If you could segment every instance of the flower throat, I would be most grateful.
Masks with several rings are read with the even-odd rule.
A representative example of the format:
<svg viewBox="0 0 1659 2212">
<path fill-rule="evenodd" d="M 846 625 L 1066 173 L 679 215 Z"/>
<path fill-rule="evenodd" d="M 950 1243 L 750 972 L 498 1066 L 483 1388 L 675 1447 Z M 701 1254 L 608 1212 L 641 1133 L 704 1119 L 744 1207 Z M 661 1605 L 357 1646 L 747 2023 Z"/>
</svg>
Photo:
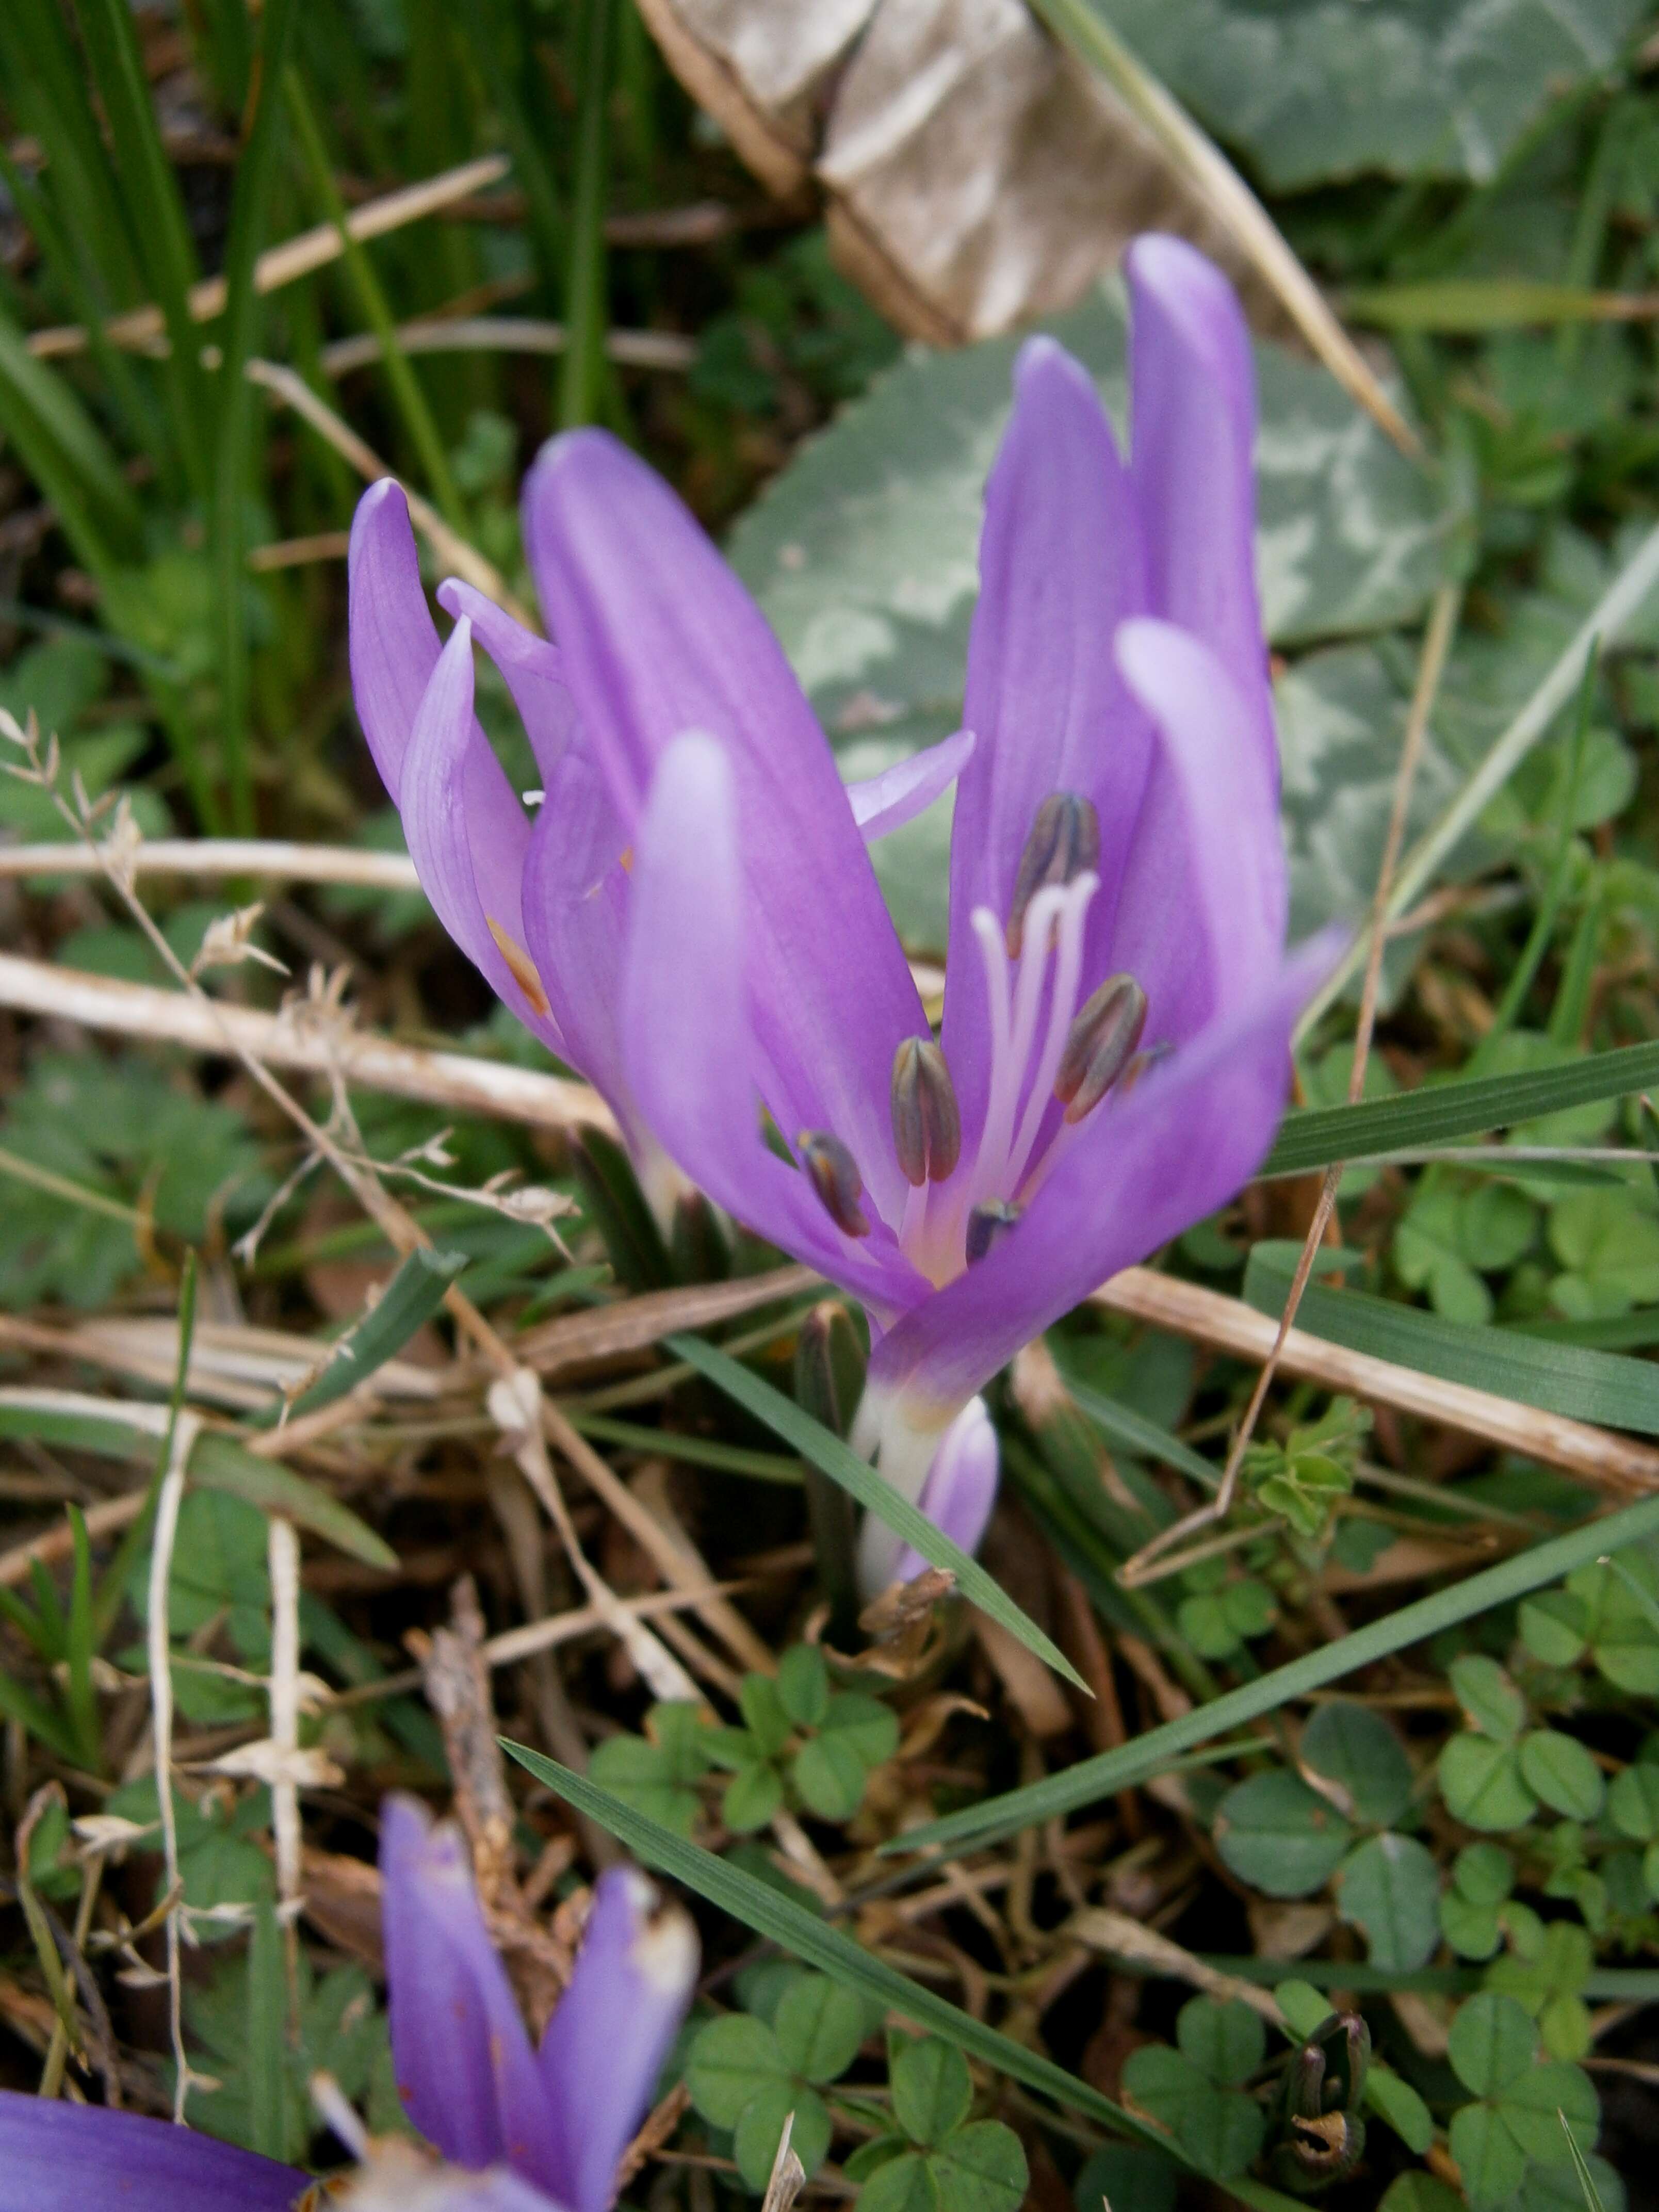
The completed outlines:
<svg viewBox="0 0 1659 2212">
<path fill-rule="evenodd" d="M 908 1187 L 900 1221 L 889 1224 L 907 1258 L 938 1285 L 985 1256 L 1011 1230 L 1079 1125 L 1114 1087 L 1132 1084 L 1152 1056 L 1138 1049 L 1147 1012 L 1146 993 L 1130 975 L 1110 975 L 1080 1002 L 1085 922 L 1098 887 L 1099 822 L 1091 801 L 1064 791 L 1042 800 L 1023 850 L 1006 922 L 982 905 L 969 918 L 983 964 L 990 1045 L 984 1118 L 970 1159 L 965 1154 L 959 1105 L 945 1054 L 931 1035 L 904 1039 L 895 1054 L 890 1092 L 895 1155 Z M 836 1224 L 851 1237 L 869 1234 L 862 1179 L 850 1150 L 830 1133 L 804 1131 L 797 1140 L 802 1164 Z"/>
</svg>

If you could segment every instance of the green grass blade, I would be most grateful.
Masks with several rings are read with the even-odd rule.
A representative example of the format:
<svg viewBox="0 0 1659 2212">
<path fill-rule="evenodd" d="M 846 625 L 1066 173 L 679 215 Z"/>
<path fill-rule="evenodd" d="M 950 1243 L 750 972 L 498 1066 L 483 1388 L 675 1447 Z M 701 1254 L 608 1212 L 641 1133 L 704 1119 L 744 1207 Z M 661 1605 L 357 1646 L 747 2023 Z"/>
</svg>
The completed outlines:
<svg viewBox="0 0 1659 2212">
<path fill-rule="evenodd" d="M 531 240 L 550 304 L 556 310 L 561 306 L 570 252 L 569 227 L 559 190 L 545 150 L 547 138 L 525 96 L 530 82 L 515 23 L 503 20 L 501 0 L 475 0 L 475 4 L 455 11 L 455 28 L 466 40 L 495 112 L 517 179 L 526 193 Z"/>
<path fill-rule="evenodd" d="M 283 1934 L 268 1897 L 255 1906 L 247 1957 L 246 1991 L 246 2070 L 249 2130 L 246 2146 L 268 2158 L 282 2160 L 288 2148 L 287 2070 L 288 1990 Z"/>
<path fill-rule="evenodd" d="M 560 425 L 566 429 L 598 420 L 607 368 L 605 354 L 606 316 L 605 223 L 608 197 L 609 112 L 617 0 L 583 0 L 578 52 L 578 115 L 575 192 L 565 302 L 567 340 L 561 373 Z"/>
<path fill-rule="evenodd" d="M 1347 319 L 1377 328 L 1467 335 L 1607 320 L 1618 317 L 1621 305 L 1620 295 L 1583 287 L 1528 279 L 1469 277 L 1356 289 L 1342 295 L 1341 306 Z"/>
<path fill-rule="evenodd" d="M 1062 1356 L 1060 1364 L 1068 1392 L 1078 1407 L 1112 1443 L 1138 1456 L 1149 1458 L 1183 1474 L 1201 1488 L 1212 1492 L 1219 1486 L 1219 1471 L 1176 1435 L 1133 1409 L 1075 1380 L 1066 1370 Z"/>
<path fill-rule="evenodd" d="M 1631 1096 L 1659 1084 L 1659 1043 L 1644 1043 L 1596 1054 L 1559 1067 L 1431 1085 L 1405 1095 L 1331 1108 L 1297 1110 L 1287 1115 L 1261 1175 L 1265 1177 L 1289 1176 L 1337 1163 L 1437 1144 L 1527 1121 L 1571 1107 Z"/>
<path fill-rule="evenodd" d="M 190 290 L 201 274 L 177 178 L 161 140 L 129 0 L 78 0 L 78 15 L 89 72 L 108 126 L 120 191 L 132 213 L 132 230 L 145 276 L 166 324 L 172 349 L 164 372 L 179 452 L 198 496 L 206 501 L 211 485 L 211 398 L 201 363 L 201 337 L 190 308 Z"/>
<path fill-rule="evenodd" d="M 198 1439 L 188 1464 L 188 1479 L 196 1487 L 216 1490 L 238 1498 L 269 1516 L 276 1514 L 313 1531 L 339 1549 L 383 1572 L 397 1573 L 398 1556 L 367 1523 L 326 1492 L 276 1462 L 252 1454 L 229 1436 L 206 1431 Z"/>
<path fill-rule="evenodd" d="M 1157 2147 L 1177 2163 L 1188 2163 L 1173 2139 L 1042 2057 L 970 2015 L 868 1952 L 852 1938 L 775 1887 L 668 1830 L 592 1782 L 522 1745 L 503 1739 L 506 1752 L 572 1808 L 599 1823 L 643 1861 L 829 1977 L 947 2040 L 967 2055 L 1123 2137 Z M 1230 2179 L 1225 2188 L 1260 2212 L 1290 2212 L 1291 2199 L 1254 2183 Z"/>
<path fill-rule="evenodd" d="M 103 309 L 135 304 L 143 296 L 144 284 L 137 240 L 88 93 L 87 72 L 70 30 L 67 9 L 56 0 L 9 0 L 0 10 L 0 66 L 8 105 L 40 144 L 52 198 L 62 216 L 64 242 L 76 253 L 84 276 L 101 293 Z"/>
<path fill-rule="evenodd" d="M 66 1624 L 67 1706 L 73 1731 L 79 1743 L 81 1764 L 95 1773 L 102 1765 L 101 1738 L 92 1671 L 95 1631 L 93 1601 L 90 1546 L 84 1516 L 78 1506 L 71 1503 L 67 1508 L 73 1543 L 70 1609 Z"/>
<path fill-rule="evenodd" d="M 23 173 L 4 144 L 0 143 L 0 178 L 40 249 L 43 265 L 55 276 L 76 319 L 88 330 L 89 350 L 114 413 L 121 417 L 131 438 L 149 457 L 165 482 L 173 470 L 173 455 L 164 416 L 134 359 L 108 340 L 103 325 L 110 307 L 109 284 L 72 244 L 72 234 L 56 202 Z M 3 75 L 3 47 L 0 47 L 0 75 Z"/>
<path fill-rule="evenodd" d="M 1576 2138 L 1565 2112 L 1558 2108 L 1558 2118 L 1566 2139 L 1576 2178 L 1585 2202 L 1586 2212 L 1606 2212 L 1587 2160 Z"/>
<path fill-rule="evenodd" d="M 188 1465 L 188 1479 L 198 1487 L 219 1490 L 309 1528 L 337 1548 L 382 1571 L 396 1571 L 397 1556 L 367 1523 L 328 1492 L 277 1462 L 251 1452 L 232 1436 L 208 1431 L 198 1437 Z M 22 1437 L 130 1462 L 145 1461 L 156 1452 L 156 1429 L 124 1420 L 114 1408 L 107 1419 L 11 1402 L 0 1404 L 0 1437 Z M 114 1614 L 125 1584 L 107 1572 L 94 1618 L 105 1625 Z M 149 1507 L 127 1532 L 118 1560 L 147 1539 Z"/>
<path fill-rule="evenodd" d="M 1297 1310 L 1297 1328 L 1346 1348 L 1576 1419 L 1659 1436 L 1659 1364 L 1504 1328 L 1462 1322 L 1352 1289 L 1333 1290 L 1310 1282 Z M 1253 1249 L 1246 1271 L 1243 1297 L 1258 1310 L 1278 1320 L 1294 1274 L 1297 1248 L 1274 1244 Z"/>
<path fill-rule="evenodd" d="M 229 787 L 231 823 L 237 835 L 252 836 L 256 824 L 247 746 L 248 672 L 245 509 L 252 487 L 252 461 L 258 424 L 264 420 L 244 374 L 245 364 L 255 349 L 262 303 L 254 284 L 255 263 L 264 240 L 281 141 L 281 82 L 296 14 L 296 0 L 267 0 L 263 20 L 258 103 L 236 173 L 224 270 L 227 295 L 221 332 L 212 511 L 216 590 L 218 600 L 221 744 Z"/>
<path fill-rule="evenodd" d="M 309 1413 L 336 1401 L 370 1377 L 382 1364 L 397 1355 L 441 1305 L 450 1286 L 469 1264 L 466 1254 L 420 1248 L 406 1257 L 375 1304 L 335 1346 L 327 1367 L 289 1405 L 289 1418 Z M 278 1420 L 280 1407 L 258 1417 L 252 1425 L 269 1428 Z"/>
<path fill-rule="evenodd" d="M 346 264 L 365 313 L 379 342 L 391 396 L 438 506 L 453 527 L 465 534 L 467 520 L 441 436 L 420 383 L 398 337 L 396 320 L 366 250 L 347 228 L 347 212 L 334 177 L 327 149 L 302 77 L 292 64 L 283 72 L 286 95 L 320 211 L 339 230 Z"/>
<path fill-rule="evenodd" d="M 1006 1595 L 988 1573 L 950 1540 L 848 1444 L 780 1392 L 726 1353 L 697 1337 L 678 1334 L 665 1340 L 669 1349 L 776 1433 L 794 1449 L 844 1489 L 932 1565 L 952 1574 L 962 1594 L 1060 1674 L 1087 1694 L 1087 1686 L 1053 1641 Z"/>
<path fill-rule="evenodd" d="M 0 431 L 9 439 L 44 495 L 52 503 L 78 561 L 95 575 L 106 575 L 125 558 L 137 556 L 143 540 L 139 510 L 112 449 L 65 379 L 29 354 L 21 330 L 0 310 Z"/>
<path fill-rule="evenodd" d="M 885 1853 L 982 1847 L 1028 1826 L 1061 1816 L 1144 1780 L 1172 1758 L 1222 1734 L 1237 1729 L 1440 1631 L 1540 1589 L 1603 1555 L 1659 1534 L 1659 1498 L 1650 1498 L 1553 1538 L 1332 1642 L 1114 1750 L 1081 1762 L 1063 1771 L 912 1832 L 883 1847 Z"/>
<path fill-rule="evenodd" d="M 650 1453 L 689 1465 L 699 1466 L 783 1486 L 801 1488 L 804 1477 L 799 1462 L 784 1455 L 763 1452 L 703 1437 L 611 1419 L 604 1415 L 572 1412 L 568 1417 L 579 1433 L 598 1441 L 611 1443 L 630 1451 Z"/>
<path fill-rule="evenodd" d="M 81 1765 L 83 1753 L 75 1734 L 51 1708 L 3 1669 L 0 1669 L 0 1717 L 15 1722 L 70 1767 Z"/>
</svg>

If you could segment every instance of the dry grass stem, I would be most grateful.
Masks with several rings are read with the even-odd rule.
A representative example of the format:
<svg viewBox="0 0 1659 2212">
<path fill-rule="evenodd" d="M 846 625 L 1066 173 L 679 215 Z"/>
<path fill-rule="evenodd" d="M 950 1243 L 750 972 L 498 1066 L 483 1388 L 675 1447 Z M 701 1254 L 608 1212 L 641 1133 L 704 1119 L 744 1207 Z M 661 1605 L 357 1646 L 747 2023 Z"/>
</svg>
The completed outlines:
<svg viewBox="0 0 1659 2212">
<path fill-rule="evenodd" d="M 510 164 L 504 155 L 492 154 L 365 203 L 349 212 L 343 227 L 350 241 L 362 242 L 386 234 L 468 198 L 507 176 Z M 336 260 L 347 249 L 337 225 L 326 222 L 262 252 L 254 264 L 254 288 L 260 295 L 271 293 Z M 118 346 L 148 352 L 167 344 L 165 320 L 160 307 L 146 305 L 108 319 L 102 334 Z M 27 338 L 28 349 L 39 359 L 61 358 L 85 352 L 89 340 L 84 326 L 65 325 L 37 331 Z M 224 313 L 228 297 L 224 276 L 215 276 L 193 285 L 187 297 L 194 319 L 208 323 Z"/>
</svg>

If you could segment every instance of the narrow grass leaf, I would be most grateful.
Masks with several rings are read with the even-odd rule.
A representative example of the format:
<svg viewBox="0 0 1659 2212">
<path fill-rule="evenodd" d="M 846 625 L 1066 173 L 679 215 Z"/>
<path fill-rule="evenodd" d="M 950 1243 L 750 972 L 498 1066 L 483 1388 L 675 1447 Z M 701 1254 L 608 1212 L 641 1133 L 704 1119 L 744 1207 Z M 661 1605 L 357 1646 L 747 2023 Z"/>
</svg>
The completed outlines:
<svg viewBox="0 0 1659 2212">
<path fill-rule="evenodd" d="M 95 575 L 107 574 L 124 557 L 137 553 L 142 539 L 139 510 L 112 449 L 64 377 L 32 356 L 17 326 L 0 309 L 0 428 L 56 513 L 78 560 Z"/>
<path fill-rule="evenodd" d="M 1659 1043 L 1645 1043 L 1597 1054 L 1562 1066 L 1428 1085 L 1402 1096 L 1326 1109 L 1300 1109 L 1287 1115 L 1261 1175 L 1263 1179 L 1303 1174 L 1317 1168 L 1500 1128 L 1575 1106 L 1633 1095 L 1659 1084 Z"/>
<path fill-rule="evenodd" d="M 641 1860 L 832 1979 L 948 2041 L 960 2051 L 1121 2136 L 1156 2147 L 1180 2164 L 1190 2164 L 1174 2140 L 1056 2065 L 914 1981 L 785 1893 L 659 1824 L 585 1778 L 520 1744 L 502 1739 L 505 1751 L 572 1808 L 596 1821 Z M 1230 2180 L 1228 2187 L 1258 2212 L 1289 2212 L 1291 2199 L 1256 2184 Z"/>
<path fill-rule="evenodd" d="M 311 1530 L 340 1550 L 382 1571 L 395 1573 L 399 1567 L 397 1555 L 378 1534 L 337 1499 L 278 1462 L 252 1454 L 229 1436 L 206 1431 L 198 1439 L 188 1464 L 188 1479 L 196 1487 L 216 1490 L 240 1498 L 266 1515 L 278 1515 Z"/>
<path fill-rule="evenodd" d="M 291 64 L 283 74 L 286 95 L 320 211 L 337 228 L 348 268 L 367 318 L 378 340 L 391 397 L 419 460 L 435 501 L 452 528 L 465 535 L 467 520 L 441 436 L 423 390 L 398 337 L 396 319 L 363 245 L 353 236 L 322 134 L 301 74 Z"/>
<path fill-rule="evenodd" d="M 110 134 L 120 191 L 134 216 L 132 232 L 143 270 L 167 326 L 171 348 L 164 372 L 179 452 L 198 494 L 206 495 L 211 482 L 210 431 L 214 416 L 201 362 L 200 337 L 190 312 L 190 291 L 201 273 L 178 180 L 161 140 L 130 0 L 79 0 L 78 14 L 88 69 Z"/>
<path fill-rule="evenodd" d="M 1546 1585 L 1601 1557 L 1659 1534 L 1659 1498 L 1651 1498 L 1574 1528 L 1308 1653 L 1121 1747 L 1073 1765 L 1063 1771 L 912 1832 L 882 1846 L 884 1853 L 980 1848 L 1020 1830 L 1054 1819 L 1147 1779 L 1171 1759 L 1228 1730 L 1233 1730 L 1401 1650 Z"/>
<path fill-rule="evenodd" d="M 81 1762 L 94 1773 L 102 1766 L 101 1736 L 92 1670 L 95 1636 L 90 1546 L 84 1515 L 73 1502 L 67 1506 L 73 1546 L 70 1609 L 66 1624 L 67 1706 L 74 1732 L 79 1742 Z"/>
<path fill-rule="evenodd" d="M 1585 2202 L 1586 2212 L 1605 2212 L 1603 2203 L 1587 2160 L 1577 2140 L 1565 2112 L 1558 2109 L 1558 2118 L 1566 2140 L 1576 2178 Z"/>
<path fill-rule="evenodd" d="M 266 232 L 281 139 L 280 84 L 296 14 L 296 0 L 268 0 L 264 11 L 257 108 L 236 172 L 224 269 L 226 307 L 221 329 L 212 512 L 219 635 L 221 743 L 230 787 L 230 817 L 237 835 L 252 836 L 256 825 L 247 744 L 248 664 L 245 510 L 252 490 L 252 458 L 259 415 L 243 370 L 256 345 L 261 305 L 254 275 Z"/>
<path fill-rule="evenodd" d="M 1066 1375 L 1066 1388 L 1076 1404 L 1113 1443 L 1133 1454 L 1152 1460 L 1177 1470 L 1204 1489 L 1213 1492 L 1220 1481 L 1218 1469 L 1170 1431 L 1128 1407 Z"/>
<path fill-rule="evenodd" d="M 604 1415 L 573 1413 L 569 1416 L 577 1431 L 597 1441 L 608 1442 L 629 1450 L 652 1453 L 690 1465 L 700 1466 L 781 1486 L 801 1488 L 804 1472 L 798 1460 L 695 1436 L 615 1419 Z"/>
<path fill-rule="evenodd" d="M 1333 1290 L 1310 1283 L 1304 1291 L 1296 1316 L 1298 1328 L 1346 1348 L 1571 1419 L 1659 1436 L 1659 1367 L 1642 1360 L 1493 1327 L 1462 1322 L 1351 1289 Z M 1245 1273 L 1246 1302 L 1275 1320 L 1280 1316 L 1294 1273 L 1296 1248 L 1275 1244 L 1254 1248 Z"/>
<path fill-rule="evenodd" d="M 609 119 L 617 0 L 582 0 L 577 70 L 580 100 L 576 133 L 576 176 L 565 301 L 566 344 L 561 372 L 560 428 L 570 428 L 597 421 L 607 370 L 605 351 L 606 317 L 605 222 L 609 197 Z"/>
<path fill-rule="evenodd" d="M 1053 1641 L 1008 1597 L 988 1573 L 956 1545 L 848 1445 L 781 1393 L 721 1351 L 695 1336 L 677 1335 L 665 1340 L 670 1350 L 775 1431 L 803 1456 L 844 1489 L 932 1565 L 951 1574 L 963 1595 L 1087 1695 L 1087 1686 Z"/>
<path fill-rule="evenodd" d="M 288 2150 L 286 2080 L 287 1985 L 283 1933 L 270 1899 L 263 1899 L 255 1908 L 247 1957 L 245 2064 L 248 2105 L 248 2148 L 270 2159 L 283 2160 Z"/>
<path fill-rule="evenodd" d="M 319 1410 L 355 1389 L 397 1354 L 439 1310 L 450 1286 L 468 1264 L 467 1254 L 422 1248 L 408 1255 L 373 1307 L 336 1346 L 327 1366 L 289 1405 L 286 1414 L 291 1419 Z M 265 1429 L 276 1425 L 282 1409 L 274 1408 L 258 1416 L 252 1425 Z"/>
</svg>

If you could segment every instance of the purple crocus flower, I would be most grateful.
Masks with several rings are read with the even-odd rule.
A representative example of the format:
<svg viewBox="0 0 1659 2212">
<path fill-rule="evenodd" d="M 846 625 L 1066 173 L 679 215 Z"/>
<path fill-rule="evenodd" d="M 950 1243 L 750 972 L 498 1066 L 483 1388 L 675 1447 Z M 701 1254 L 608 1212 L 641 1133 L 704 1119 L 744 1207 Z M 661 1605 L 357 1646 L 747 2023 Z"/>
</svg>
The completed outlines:
<svg viewBox="0 0 1659 2212">
<path fill-rule="evenodd" d="M 664 1153 L 726 1210 L 860 1299 L 875 1342 L 854 1440 L 908 1497 L 921 1497 L 946 1431 L 1007 1358 L 1101 1282 L 1231 1197 L 1264 1157 L 1286 1097 L 1291 1023 L 1334 954 L 1328 939 L 1287 959 L 1275 736 L 1253 562 L 1254 381 L 1244 323 L 1227 281 L 1184 242 L 1149 235 L 1130 252 L 1132 453 L 1125 465 L 1089 376 L 1052 340 L 1033 339 L 1018 357 L 1014 410 L 988 483 L 963 733 L 877 789 L 847 791 L 799 684 L 757 608 L 670 489 L 613 439 L 586 430 L 552 440 L 525 487 L 524 541 L 554 644 L 536 641 L 463 585 L 439 590 L 456 626 L 441 647 L 422 595 L 404 500 L 390 483 L 365 495 L 353 532 L 350 642 L 358 711 L 434 908 L 510 1006 L 606 1094 L 647 1170 Z M 935 1042 L 869 862 L 865 842 L 957 777 L 945 1017 Z M 474 641 L 495 659 L 522 710 L 546 793 L 532 829 L 471 714 Z M 898 1563 L 897 1540 L 866 1527 L 863 1572 L 878 1587 Z"/>
<path fill-rule="evenodd" d="M 695 1984 L 698 1948 L 690 1923 L 633 1869 L 614 1868 L 600 1878 L 574 1972 L 538 2051 L 533 2052 L 475 1894 L 466 1844 L 452 1824 L 434 1825 L 414 1800 L 392 1798 L 384 1808 L 381 1854 L 383 1918 L 393 2057 L 399 2093 L 411 2121 L 459 2173 L 431 2176 L 431 2196 L 417 2193 L 423 2212 L 608 2212 L 619 2162 L 641 2118 Z M 317 2202 L 307 2177 L 295 2169 L 144 2116 L 0 2092 L 0 2212 L 291 2212 Z"/>
</svg>

